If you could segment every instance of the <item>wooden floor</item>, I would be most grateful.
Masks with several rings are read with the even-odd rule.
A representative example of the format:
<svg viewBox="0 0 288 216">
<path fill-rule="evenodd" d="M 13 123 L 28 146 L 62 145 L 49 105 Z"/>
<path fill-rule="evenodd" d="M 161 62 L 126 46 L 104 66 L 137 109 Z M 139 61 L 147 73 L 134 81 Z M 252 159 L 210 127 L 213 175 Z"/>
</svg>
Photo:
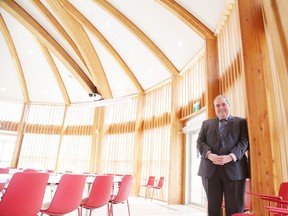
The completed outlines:
<svg viewBox="0 0 288 216">
<path fill-rule="evenodd" d="M 130 210 L 131 216 L 177 216 L 206 216 L 206 211 L 202 209 L 196 208 L 190 206 L 180 205 L 167 205 L 167 203 L 157 201 L 145 200 L 144 198 L 134 197 L 129 197 Z M 127 205 L 126 203 L 122 204 L 118 204 L 113 206 L 114 212 L 114 216 L 128 216 Z M 101 208 L 94 210 L 92 215 L 99 216 L 101 215 L 106 216 L 107 214 L 107 210 L 106 206 Z M 73 216 L 77 216 L 77 211 L 74 212 L 66 215 Z M 83 211 L 83 216 L 90 215 L 84 209 Z"/>
</svg>

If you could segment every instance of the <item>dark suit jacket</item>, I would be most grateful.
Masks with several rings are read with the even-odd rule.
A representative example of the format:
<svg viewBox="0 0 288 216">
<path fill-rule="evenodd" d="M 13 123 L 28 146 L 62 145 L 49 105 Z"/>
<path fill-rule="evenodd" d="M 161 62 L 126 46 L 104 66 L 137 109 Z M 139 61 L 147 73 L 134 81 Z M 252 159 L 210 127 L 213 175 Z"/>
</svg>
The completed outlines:
<svg viewBox="0 0 288 216">
<path fill-rule="evenodd" d="M 238 180 L 245 179 L 249 177 L 248 164 L 247 158 L 245 154 L 248 148 L 249 141 L 248 140 L 248 135 L 246 121 L 244 118 L 230 116 L 228 119 L 227 124 L 225 128 L 222 140 L 222 149 L 220 152 L 219 145 L 219 139 L 220 139 L 218 118 L 210 119 L 203 121 L 202 125 L 197 142 L 197 148 L 201 156 L 201 160 L 199 168 L 198 175 L 206 178 L 210 178 L 214 174 L 217 165 L 214 165 L 206 156 L 208 151 L 218 155 L 228 155 L 232 152 L 237 158 L 236 162 L 233 161 L 224 165 L 226 173 L 231 180 Z"/>
</svg>

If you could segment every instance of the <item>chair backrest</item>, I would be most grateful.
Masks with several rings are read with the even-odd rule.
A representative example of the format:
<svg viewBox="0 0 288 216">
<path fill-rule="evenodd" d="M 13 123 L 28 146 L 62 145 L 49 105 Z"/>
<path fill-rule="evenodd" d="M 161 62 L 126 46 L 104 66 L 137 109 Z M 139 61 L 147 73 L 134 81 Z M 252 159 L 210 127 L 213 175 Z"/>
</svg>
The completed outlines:
<svg viewBox="0 0 288 216">
<path fill-rule="evenodd" d="M 147 186 L 154 186 L 155 178 L 155 176 L 149 176 L 147 184 Z"/>
<path fill-rule="evenodd" d="M 157 185 L 157 188 L 162 188 L 164 183 L 164 177 L 160 177 Z"/>
<path fill-rule="evenodd" d="M 26 216 L 36 215 L 40 210 L 43 200 L 47 184 L 49 178 L 49 174 L 43 173 L 28 173 L 20 172 L 14 174 L 11 179 L 9 184 L 0 204 L 0 216 L 13 216 L 17 215 Z"/>
<path fill-rule="evenodd" d="M 288 200 L 288 182 L 282 182 L 280 185 L 279 189 L 278 196 L 281 196 L 283 200 Z M 277 204 L 278 207 L 281 207 L 281 204 Z"/>
<path fill-rule="evenodd" d="M 40 172 L 38 170 L 31 168 L 26 168 L 28 169 L 24 169 L 23 172 Z"/>
<path fill-rule="evenodd" d="M 51 214 L 60 215 L 68 213 L 73 211 L 77 209 L 82 199 L 82 196 L 86 180 L 86 176 L 85 175 L 73 174 L 63 174 L 63 175 L 60 180 L 57 188 L 53 197 L 52 201 L 50 205 L 46 210 L 40 210 L 46 214 Z"/>
<path fill-rule="evenodd" d="M 82 206 L 92 208 L 97 208 L 103 206 L 108 203 L 111 197 L 111 195 L 113 184 L 113 178 L 115 178 L 111 175 L 102 175 L 100 176 L 96 176 L 94 181 L 88 198 L 85 202 L 86 203 L 82 203 Z"/>
<path fill-rule="evenodd" d="M 8 174 L 10 169 L 11 168 L 0 168 L 0 174 Z"/>
<path fill-rule="evenodd" d="M 0 168 L 0 174 L 8 174 L 10 169 L 11 168 Z M 0 192 L 4 189 L 6 184 L 4 183 L 0 183 Z"/>
<path fill-rule="evenodd" d="M 117 203 L 122 202 L 128 199 L 129 196 L 131 191 L 133 178 L 132 175 L 125 175 L 122 179 L 117 195 L 111 200 L 113 203 Z"/>
</svg>

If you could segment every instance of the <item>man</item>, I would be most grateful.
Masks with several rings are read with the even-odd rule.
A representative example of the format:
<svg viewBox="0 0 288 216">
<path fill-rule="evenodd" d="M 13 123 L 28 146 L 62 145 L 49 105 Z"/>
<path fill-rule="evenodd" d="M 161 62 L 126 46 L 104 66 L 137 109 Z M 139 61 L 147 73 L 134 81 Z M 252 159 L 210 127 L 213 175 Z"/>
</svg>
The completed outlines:
<svg viewBox="0 0 288 216">
<path fill-rule="evenodd" d="M 248 148 L 248 135 L 246 121 L 244 118 L 236 117 L 230 115 L 230 105 L 226 97 L 219 94 L 214 101 L 215 112 L 218 117 L 203 121 L 197 142 L 197 148 L 201 156 L 201 160 L 198 173 L 202 178 L 202 182 L 207 196 L 208 204 L 208 216 L 221 216 L 223 195 L 224 193 L 226 216 L 230 216 L 234 213 L 244 212 L 245 183 L 248 176 L 248 163 L 245 153 Z"/>
</svg>

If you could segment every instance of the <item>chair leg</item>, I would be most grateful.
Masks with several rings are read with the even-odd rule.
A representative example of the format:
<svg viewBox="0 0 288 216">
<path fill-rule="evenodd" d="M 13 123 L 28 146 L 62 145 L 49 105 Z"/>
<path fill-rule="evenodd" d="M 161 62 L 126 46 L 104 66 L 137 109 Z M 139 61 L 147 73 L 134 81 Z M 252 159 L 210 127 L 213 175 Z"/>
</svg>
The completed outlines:
<svg viewBox="0 0 288 216">
<path fill-rule="evenodd" d="M 152 202 L 154 195 L 154 193 L 155 189 L 153 187 L 152 191 L 151 202 Z"/>
<path fill-rule="evenodd" d="M 129 203 L 128 199 L 126 200 L 127 202 L 128 214 L 130 216 L 130 212 Z"/>
<path fill-rule="evenodd" d="M 110 212 L 109 203 L 107 203 L 107 216 L 110 216 Z"/>
<path fill-rule="evenodd" d="M 113 216 L 113 203 L 110 204 L 109 216 Z"/>
<path fill-rule="evenodd" d="M 77 208 L 78 212 L 78 216 L 82 216 L 82 207 L 79 207 Z"/>
</svg>

